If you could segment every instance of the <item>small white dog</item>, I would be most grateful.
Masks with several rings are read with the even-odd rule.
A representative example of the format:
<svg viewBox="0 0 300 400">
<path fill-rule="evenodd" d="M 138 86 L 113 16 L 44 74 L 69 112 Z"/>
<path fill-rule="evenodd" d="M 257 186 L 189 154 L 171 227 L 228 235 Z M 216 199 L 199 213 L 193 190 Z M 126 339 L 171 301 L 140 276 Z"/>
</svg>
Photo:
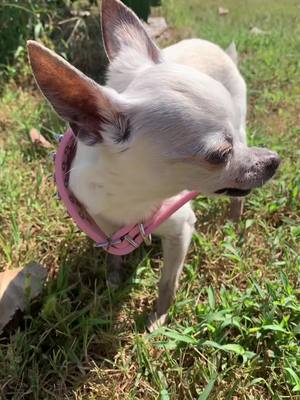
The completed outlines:
<svg viewBox="0 0 300 400">
<path fill-rule="evenodd" d="M 170 198 L 185 190 L 193 190 L 209 196 L 222 194 L 239 198 L 249 193 L 252 188 L 260 187 L 273 176 L 280 162 L 278 155 L 266 149 L 247 147 L 245 130 L 246 108 L 246 86 L 236 66 L 236 52 L 233 45 L 228 50 L 228 54 L 215 44 L 199 39 L 185 40 L 161 51 L 150 38 L 136 15 L 118 0 L 102 0 L 102 27 L 105 46 L 110 62 L 107 85 L 103 87 L 94 82 L 57 55 L 36 42 L 28 42 L 29 57 L 36 81 L 43 93 L 60 116 L 69 122 L 78 139 L 77 150 L 70 175 L 70 189 L 107 235 L 126 224 L 136 223 L 149 217 L 165 199 Z M 195 218 L 191 205 L 187 203 L 158 228 L 156 234 L 162 237 L 164 264 L 159 285 L 159 295 L 155 310 L 150 317 L 148 328 L 151 330 L 165 322 L 169 307 L 175 295 L 179 278 L 194 229 Z M 116 283 L 121 266 L 121 259 L 114 256 L 110 268 L 110 279 Z"/>
</svg>

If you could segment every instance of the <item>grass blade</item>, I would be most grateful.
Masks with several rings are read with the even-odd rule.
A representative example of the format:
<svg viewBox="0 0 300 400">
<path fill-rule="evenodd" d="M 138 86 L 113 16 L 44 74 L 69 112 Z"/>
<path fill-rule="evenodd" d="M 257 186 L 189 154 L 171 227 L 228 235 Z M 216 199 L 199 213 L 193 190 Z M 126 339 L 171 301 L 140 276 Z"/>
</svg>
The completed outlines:
<svg viewBox="0 0 300 400">
<path fill-rule="evenodd" d="M 198 400 L 207 400 L 214 387 L 215 383 L 217 379 L 217 373 L 215 373 L 201 394 L 199 395 Z"/>
</svg>

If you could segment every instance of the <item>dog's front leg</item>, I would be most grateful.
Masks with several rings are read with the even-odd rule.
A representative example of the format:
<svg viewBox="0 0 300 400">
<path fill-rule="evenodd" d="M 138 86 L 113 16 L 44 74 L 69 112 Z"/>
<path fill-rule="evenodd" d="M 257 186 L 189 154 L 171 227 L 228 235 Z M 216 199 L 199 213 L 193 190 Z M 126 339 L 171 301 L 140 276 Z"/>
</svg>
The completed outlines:
<svg viewBox="0 0 300 400">
<path fill-rule="evenodd" d="M 182 224 L 180 232 L 176 232 L 165 235 L 162 237 L 162 241 L 164 261 L 159 284 L 159 294 L 154 312 L 150 315 L 147 327 L 150 332 L 154 331 L 157 328 L 165 323 L 168 310 L 175 296 L 178 286 L 179 279 L 192 236 L 194 229 L 195 218 L 191 209 L 190 217 Z"/>
<path fill-rule="evenodd" d="M 125 279 L 125 274 L 123 260 L 122 256 L 112 255 L 113 254 L 108 254 L 107 259 L 107 283 L 109 287 L 113 289 L 117 289 Z"/>
<path fill-rule="evenodd" d="M 229 211 L 229 218 L 234 222 L 239 222 L 243 213 L 244 203 L 244 199 L 240 197 L 236 197 L 238 198 L 232 198 L 230 202 Z"/>
</svg>

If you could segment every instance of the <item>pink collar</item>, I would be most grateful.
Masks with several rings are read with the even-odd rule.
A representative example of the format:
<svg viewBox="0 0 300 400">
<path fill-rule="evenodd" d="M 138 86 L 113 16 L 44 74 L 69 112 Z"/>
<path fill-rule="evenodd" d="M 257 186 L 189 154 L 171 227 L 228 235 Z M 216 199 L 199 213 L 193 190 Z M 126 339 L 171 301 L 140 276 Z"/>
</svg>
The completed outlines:
<svg viewBox="0 0 300 400">
<path fill-rule="evenodd" d="M 71 164 L 76 152 L 76 143 L 73 131 L 69 128 L 61 139 L 55 158 L 55 178 L 59 196 L 63 202 L 69 214 L 81 230 L 93 240 L 96 242 L 96 247 L 102 248 L 111 254 L 120 255 L 125 255 L 130 253 L 141 245 L 143 241 L 147 243 L 151 242 L 151 234 L 161 224 L 186 203 L 197 196 L 197 192 L 184 192 L 173 201 L 169 200 L 164 201 L 160 208 L 152 217 L 147 220 L 137 224 L 126 226 L 120 229 L 110 237 L 105 234 L 95 222 L 71 192 L 68 187 Z"/>
</svg>

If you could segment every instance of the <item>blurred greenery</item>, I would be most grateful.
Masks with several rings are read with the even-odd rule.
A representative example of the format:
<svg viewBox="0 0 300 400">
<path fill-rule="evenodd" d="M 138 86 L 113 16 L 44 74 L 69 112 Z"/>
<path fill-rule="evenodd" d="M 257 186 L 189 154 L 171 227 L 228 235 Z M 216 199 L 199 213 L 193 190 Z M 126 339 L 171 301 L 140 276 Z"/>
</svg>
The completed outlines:
<svg viewBox="0 0 300 400">
<path fill-rule="evenodd" d="M 61 0 L 57 0 L 51 1 L 51 8 L 49 5 L 50 1 L 44 0 L 37 1 L 27 0 L 11 0 L 0 5 L 0 24 L 1 28 L 0 43 L 1 69 L 7 64 L 13 61 L 19 54 L 25 42 L 29 37 L 39 39 L 44 33 L 48 36 L 53 33 L 55 19 L 61 18 L 67 14 L 67 1 Z"/>
<path fill-rule="evenodd" d="M 96 0 L 9 0 L 0 4 L 0 24 L 1 28 L 0 43 L 0 74 L 1 78 L 13 77 L 17 79 L 18 74 L 24 75 L 24 61 L 26 57 L 25 44 L 28 39 L 42 40 L 48 47 L 53 47 L 84 72 L 99 81 L 103 81 L 103 67 L 106 61 L 102 46 L 99 22 L 99 12 Z M 159 5 L 160 0 L 128 0 L 124 2 L 135 11 L 142 19 L 147 20 L 150 13 L 150 7 Z"/>
</svg>

